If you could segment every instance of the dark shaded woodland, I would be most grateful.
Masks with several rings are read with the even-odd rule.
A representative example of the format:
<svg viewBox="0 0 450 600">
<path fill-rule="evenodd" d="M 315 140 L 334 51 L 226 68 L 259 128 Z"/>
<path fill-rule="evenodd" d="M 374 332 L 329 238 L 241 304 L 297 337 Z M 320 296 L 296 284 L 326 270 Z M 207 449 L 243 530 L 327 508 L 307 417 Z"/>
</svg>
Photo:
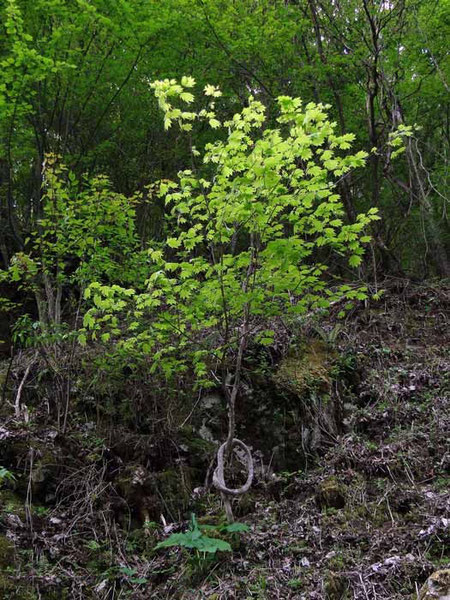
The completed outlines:
<svg viewBox="0 0 450 600">
<path fill-rule="evenodd" d="M 298 599 L 427 600 L 450 597 L 449 412 L 450 388 L 450 235 L 448 207 L 450 133 L 449 2 L 443 0 L 0 0 L 0 597 L 7 599 Z"/>
</svg>

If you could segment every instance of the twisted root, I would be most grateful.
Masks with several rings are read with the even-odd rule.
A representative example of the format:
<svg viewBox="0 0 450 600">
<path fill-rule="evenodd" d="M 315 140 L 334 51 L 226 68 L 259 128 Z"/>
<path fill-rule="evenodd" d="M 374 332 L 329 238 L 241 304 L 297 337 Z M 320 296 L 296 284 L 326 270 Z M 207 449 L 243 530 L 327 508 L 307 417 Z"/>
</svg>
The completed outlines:
<svg viewBox="0 0 450 600">
<path fill-rule="evenodd" d="M 245 494 L 251 487 L 254 475 L 254 467 L 251 452 L 248 446 L 244 442 L 234 437 L 230 442 L 226 442 L 220 446 L 217 456 L 217 466 L 213 475 L 213 484 L 221 493 L 224 504 L 227 517 L 229 522 L 233 522 L 233 516 L 231 507 L 230 496 L 239 496 Z M 232 448 L 234 446 L 238 446 L 244 451 L 247 461 L 247 479 L 244 485 L 238 488 L 230 488 L 226 485 L 224 477 L 224 454 L 228 447 Z"/>
</svg>

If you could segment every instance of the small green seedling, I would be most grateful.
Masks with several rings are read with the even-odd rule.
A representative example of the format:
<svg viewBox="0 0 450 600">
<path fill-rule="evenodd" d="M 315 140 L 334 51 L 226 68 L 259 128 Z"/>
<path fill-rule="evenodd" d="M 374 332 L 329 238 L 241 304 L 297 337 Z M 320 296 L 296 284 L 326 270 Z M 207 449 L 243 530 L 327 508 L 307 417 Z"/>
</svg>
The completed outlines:
<svg viewBox="0 0 450 600">
<path fill-rule="evenodd" d="M 226 525 L 213 526 L 211 525 L 199 525 L 194 514 L 192 514 L 189 530 L 183 533 L 174 533 L 165 540 L 157 544 L 156 549 L 177 546 L 195 550 L 198 552 L 214 554 L 218 551 L 232 551 L 231 545 L 227 542 L 223 540 L 205 535 L 203 531 L 212 531 L 220 533 L 237 533 L 244 532 L 249 530 L 248 526 L 241 523 L 234 523 Z"/>
</svg>

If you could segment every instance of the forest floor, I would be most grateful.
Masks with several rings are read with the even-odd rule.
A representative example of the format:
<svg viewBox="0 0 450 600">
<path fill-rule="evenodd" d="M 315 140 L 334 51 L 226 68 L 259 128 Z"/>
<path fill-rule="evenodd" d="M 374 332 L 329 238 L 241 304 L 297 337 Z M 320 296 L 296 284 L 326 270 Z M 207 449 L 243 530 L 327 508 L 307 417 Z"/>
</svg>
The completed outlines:
<svg viewBox="0 0 450 600">
<path fill-rule="evenodd" d="M 186 531 L 189 513 L 186 509 L 183 521 L 163 525 L 156 520 L 130 529 L 118 518 L 106 472 L 115 458 L 106 452 L 101 435 L 90 430 L 81 416 L 63 436 L 36 409 L 26 426 L 5 409 L 0 424 L 0 464 L 16 474 L 16 482 L 0 489 L 0 589 L 5 599 L 99 598 L 244 600 L 249 599 L 330 599 L 390 600 L 419 597 L 418 591 L 431 572 L 450 567 L 450 367 L 449 288 L 426 286 L 409 286 L 387 293 L 381 301 L 358 308 L 337 330 L 334 316 L 320 324 L 336 354 L 352 372 L 351 385 L 338 386 L 339 372 L 334 371 L 333 393 L 343 412 L 340 431 L 324 433 L 319 449 L 298 470 L 278 472 L 266 465 L 265 478 L 260 474 L 249 498 L 236 507 L 237 520 L 249 526 L 249 532 L 223 535 L 233 546 L 233 552 L 220 552 L 210 558 L 176 548 L 155 550 L 153 546 L 171 531 Z M 203 523 L 217 522 L 223 512 L 215 492 L 192 491 L 187 505 L 194 507 L 198 518 Z M 50 487 L 47 474 L 62 464 L 75 464 Z M 139 469 L 134 468 L 134 484 L 139 477 Z"/>
</svg>

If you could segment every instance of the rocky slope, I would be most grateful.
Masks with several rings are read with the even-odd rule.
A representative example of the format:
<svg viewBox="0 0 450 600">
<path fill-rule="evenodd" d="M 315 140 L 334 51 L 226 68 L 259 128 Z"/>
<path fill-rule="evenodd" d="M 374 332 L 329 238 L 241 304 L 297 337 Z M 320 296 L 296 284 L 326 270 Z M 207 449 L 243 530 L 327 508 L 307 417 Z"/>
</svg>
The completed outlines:
<svg viewBox="0 0 450 600">
<path fill-rule="evenodd" d="M 266 599 L 414 599 L 430 573 L 450 566 L 450 500 L 449 496 L 450 438 L 450 369 L 449 290 L 439 286 L 393 286 L 381 301 L 357 307 L 341 322 L 334 316 L 301 323 L 278 336 L 281 348 L 288 338 L 290 350 L 275 348 L 265 355 L 255 348 L 249 359 L 239 418 L 240 437 L 252 445 L 258 473 L 252 492 L 233 506 L 237 519 L 250 527 L 242 534 L 212 533 L 231 542 L 233 550 L 208 557 L 178 548 L 155 550 L 155 545 L 173 531 L 185 531 L 192 511 L 202 523 L 218 523 L 223 516 L 220 501 L 205 479 L 226 422 L 223 403 L 216 393 L 193 399 L 184 418 L 169 430 L 158 424 L 164 409 L 153 406 L 155 428 L 106 418 L 86 405 L 86 393 L 74 401 L 70 422 L 64 434 L 51 415 L 51 398 L 38 362 L 26 384 L 27 415 L 15 418 L 11 406 L 26 367 L 26 356 L 12 368 L 5 386 L 5 399 L 0 426 L 0 464 L 15 476 L 14 482 L 4 478 L 0 492 L 0 587 L 4 599 L 97 598 Z"/>
</svg>

